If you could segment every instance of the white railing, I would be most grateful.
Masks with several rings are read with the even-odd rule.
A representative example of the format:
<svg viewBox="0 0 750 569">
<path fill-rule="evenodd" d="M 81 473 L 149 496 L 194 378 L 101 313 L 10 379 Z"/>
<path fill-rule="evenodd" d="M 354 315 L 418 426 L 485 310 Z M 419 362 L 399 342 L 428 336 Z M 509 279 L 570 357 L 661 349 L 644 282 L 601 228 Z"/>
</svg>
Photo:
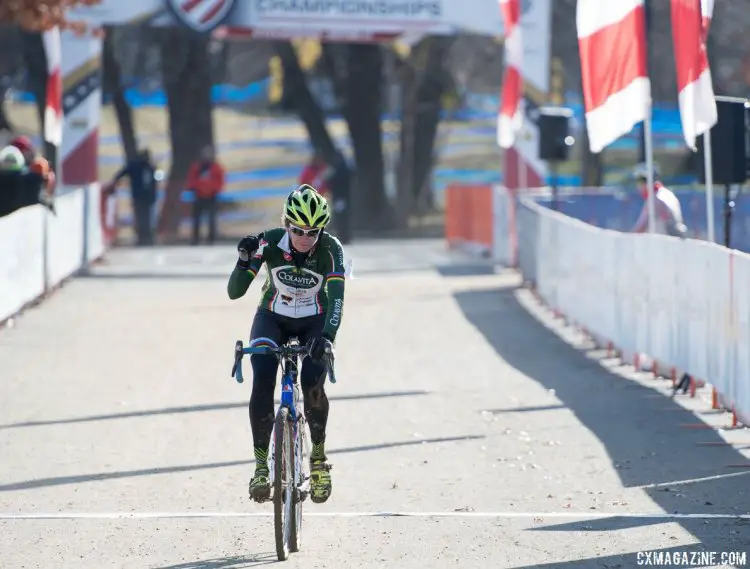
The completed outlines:
<svg viewBox="0 0 750 569">
<path fill-rule="evenodd" d="M 527 198 L 517 200 L 518 264 L 526 279 L 532 283 L 539 295 L 548 306 L 583 328 L 601 342 L 610 343 L 629 358 L 641 355 L 707 383 L 715 388 L 724 407 L 733 410 L 743 424 L 750 425 L 750 255 L 707 242 L 656 235 L 636 235 L 601 229 L 550 210 Z"/>
<path fill-rule="evenodd" d="M 103 256 L 111 241 L 111 232 L 107 228 L 108 216 L 104 215 L 99 184 L 93 184 L 84 188 L 77 188 L 63 193 L 55 199 L 55 215 L 39 205 L 23 208 L 9 215 L 0 218 L 0 323 L 6 320 L 80 270 Z"/>
<path fill-rule="evenodd" d="M 647 358 L 655 362 L 660 370 L 680 379 L 684 373 L 693 379 L 693 387 L 705 382 L 713 387 L 717 405 L 733 411 L 733 418 L 748 426 L 750 422 L 750 255 L 707 242 L 656 235 L 637 235 L 602 229 L 564 215 L 536 203 L 532 197 L 547 195 L 544 189 L 523 192 L 523 199 L 501 186 L 481 185 L 470 186 L 452 185 L 446 193 L 446 236 L 447 244 L 481 252 L 508 266 L 516 267 L 544 301 L 553 310 L 585 330 L 603 346 L 612 346 L 626 363 L 637 365 Z"/>
</svg>

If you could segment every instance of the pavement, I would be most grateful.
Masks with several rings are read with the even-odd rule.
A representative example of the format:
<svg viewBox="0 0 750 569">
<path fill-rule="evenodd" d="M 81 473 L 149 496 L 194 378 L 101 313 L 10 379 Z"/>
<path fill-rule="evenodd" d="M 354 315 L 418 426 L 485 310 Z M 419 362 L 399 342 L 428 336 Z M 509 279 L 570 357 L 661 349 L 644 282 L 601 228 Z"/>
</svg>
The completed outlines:
<svg viewBox="0 0 750 569">
<path fill-rule="evenodd" d="M 447 251 L 440 240 L 381 240 L 351 244 L 355 280 L 348 282 L 343 324 L 337 344 L 337 384 L 326 386 L 331 402 L 327 448 L 333 467 L 334 494 L 325 505 L 305 504 L 301 551 L 285 562 L 289 568 L 528 568 L 628 568 L 664 561 L 664 555 L 713 552 L 714 558 L 684 556 L 673 567 L 720 566 L 721 554 L 745 553 L 736 567 L 750 566 L 750 471 L 748 432 L 680 427 L 703 420 L 700 412 L 664 395 L 663 384 L 609 360 L 537 304 L 515 273 Z M 246 338 L 261 288 L 256 282 L 244 299 L 229 301 L 225 286 L 235 258 L 232 245 L 115 250 L 87 274 L 73 280 L 0 334 L 0 568 L 242 568 L 276 563 L 271 504 L 257 505 L 247 500 L 247 485 L 253 466 L 247 407 L 251 382 L 239 385 L 230 376 L 234 341 Z"/>
</svg>

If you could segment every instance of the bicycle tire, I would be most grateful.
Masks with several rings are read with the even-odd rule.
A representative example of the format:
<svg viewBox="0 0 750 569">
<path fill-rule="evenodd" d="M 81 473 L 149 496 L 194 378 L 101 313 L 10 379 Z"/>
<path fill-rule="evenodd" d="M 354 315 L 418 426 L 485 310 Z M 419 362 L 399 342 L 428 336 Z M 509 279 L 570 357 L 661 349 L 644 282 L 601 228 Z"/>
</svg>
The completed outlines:
<svg viewBox="0 0 750 569">
<path fill-rule="evenodd" d="M 273 490 L 274 518 L 276 549 L 278 560 L 283 561 L 287 559 L 290 553 L 291 537 L 293 531 L 292 527 L 295 523 L 294 508 L 294 491 L 286 498 L 285 482 L 292 481 L 292 488 L 294 488 L 294 454 L 292 445 L 291 426 L 289 411 L 286 407 L 281 407 L 276 417 L 274 429 L 274 473 Z M 288 532 L 284 530 L 288 527 Z"/>
<path fill-rule="evenodd" d="M 298 552 L 301 547 L 302 509 L 301 485 L 304 481 L 303 460 L 304 454 L 303 441 L 300 437 L 304 428 L 304 417 L 300 400 L 299 382 L 298 381 L 299 359 L 296 358 L 291 362 L 293 366 L 291 372 L 295 403 L 296 407 L 295 411 L 297 420 L 291 427 L 291 433 L 297 432 L 297 436 L 292 439 L 292 449 L 295 454 L 294 470 L 295 484 L 293 494 L 293 507 L 292 512 L 294 520 L 291 530 L 290 551 L 294 553 Z M 297 478 L 297 472 L 298 466 L 301 477 Z M 298 448 L 299 444 L 299 454 L 297 454 Z"/>
<path fill-rule="evenodd" d="M 304 433 L 305 426 L 304 417 L 299 417 L 297 423 L 297 439 L 292 441 L 292 448 L 296 451 L 296 446 L 299 445 L 299 455 L 295 454 L 295 468 L 299 464 L 300 477 L 298 479 L 295 471 L 295 486 L 293 494 L 294 498 L 293 507 L 293 512 L 294 522 L 291 529 L 290 551 L 294 553 L 299 551 L 301 547 L 302 515 L 302 511 L 303 507 L 300 487 L 304 482 L 305 478 L 304 463 Z"/>
</svg>

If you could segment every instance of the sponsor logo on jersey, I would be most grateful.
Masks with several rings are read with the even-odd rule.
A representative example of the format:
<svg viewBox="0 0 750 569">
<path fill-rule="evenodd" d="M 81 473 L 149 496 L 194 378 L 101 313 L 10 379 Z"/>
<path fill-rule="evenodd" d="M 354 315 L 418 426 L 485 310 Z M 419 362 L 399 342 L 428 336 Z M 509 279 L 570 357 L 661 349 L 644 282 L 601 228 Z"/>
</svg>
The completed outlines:
<svg viewBox="0 0 750 569">
<path fill-rule="evenodd" d="M 343 267 L 345 262 L 343 249 L 340 245 L 337 249 L 336 254 L 337 258 L 337 262 L 340 267 Z"/>
<path fill-rule="evenodd" d="M 308 273 L 297 273 L 290 269 L 281 269 L 276 274 L 276 276 L 280 282 L 289 287 L 302 288 L 308 289 L 313 288 L 319 284 L 320 279 L 313 275 Z"/>
<path fill-rule="evenodd" d="M 341 316 L 343 304 L 343 301 L 340 299 L 335 299 L 334 305 L 332 313 L 329 321 L 332 326 L 337 327 L 339 326 L 341 320 Z"/>
</svg>

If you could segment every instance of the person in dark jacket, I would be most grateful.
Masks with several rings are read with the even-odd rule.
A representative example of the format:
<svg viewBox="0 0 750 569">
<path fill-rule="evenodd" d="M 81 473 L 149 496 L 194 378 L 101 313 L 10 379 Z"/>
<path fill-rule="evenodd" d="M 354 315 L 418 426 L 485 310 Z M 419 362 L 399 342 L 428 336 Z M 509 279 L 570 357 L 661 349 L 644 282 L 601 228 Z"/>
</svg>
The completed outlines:
<svg viewBox="0 0 750 569">
<path fill-rule="evenodd" d="M 137 242 L 139 246 L 154 244 L 152 221 L 154 207 L 157 195 L 157 169 L 152 160 L 150 150 L 143 148 L 134 159 L 130 161 L 119 171 L 115 175 L 111 183 L 113 187 L 121 179 L 126 176 L 130 178 L 131 196 L 134 217 L 134 225 L 137 237 Z"/>
<path fill-rule="evenodd" d="M 47 197 L 44 191 L 45 179 L 39 172 L 29 170 L 22 152 L 14 146 L 9 146 L 0 151 L 0 217 L 9 215 L 20 209 L 30 206 L 40 204 L 48 208 L 54 213 L 53 199 Z"/>
<path fill-rule="evenodd" d="M 27 169 L 31 172 L 35 172 L 39 174 L 43 177 L 45 194 L 49 202 L 53 198 L 57 182 L 55 174 L 48 160 L 41 155 L 28 137 L 24 135 L 20 135 L 13 138 L 10 142 L 10 146 L 13 146 L 20 150 L 25 160 Z"/>
</svg>

